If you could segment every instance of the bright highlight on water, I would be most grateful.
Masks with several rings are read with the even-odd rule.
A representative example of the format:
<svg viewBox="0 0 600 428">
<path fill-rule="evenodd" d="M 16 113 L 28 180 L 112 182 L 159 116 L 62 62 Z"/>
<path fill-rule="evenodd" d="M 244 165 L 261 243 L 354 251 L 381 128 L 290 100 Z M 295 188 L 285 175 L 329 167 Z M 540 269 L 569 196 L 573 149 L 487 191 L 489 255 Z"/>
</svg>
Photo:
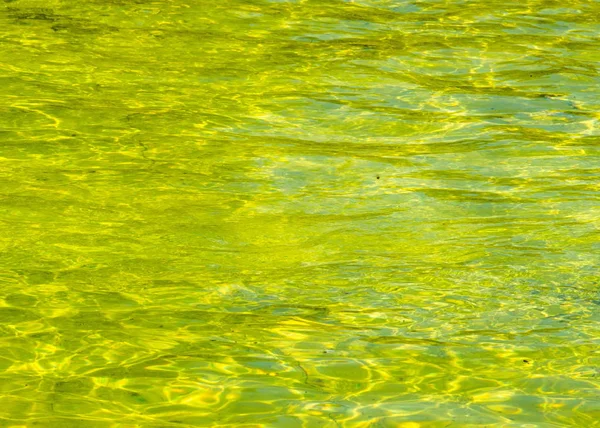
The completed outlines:
<svg viewBox="0 0 600 428">
<path fill-rule="evenodd" d="M 596 1 L 204 0 L 3 0 L 0 11 L 0 426 L 18 428 L 319 427 L 593 427 L 600 421 L 600 123 L 600 3 Z"/>
</svg>

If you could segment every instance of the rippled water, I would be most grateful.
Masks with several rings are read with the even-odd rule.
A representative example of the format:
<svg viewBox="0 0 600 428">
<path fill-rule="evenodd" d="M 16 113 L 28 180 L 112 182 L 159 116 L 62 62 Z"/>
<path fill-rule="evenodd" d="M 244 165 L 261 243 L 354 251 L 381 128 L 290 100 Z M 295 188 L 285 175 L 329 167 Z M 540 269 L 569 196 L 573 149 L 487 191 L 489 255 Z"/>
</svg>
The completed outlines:
<svg viewBox="0 0 600 428">
<path fill-rule="evenodd" d="M 195 426 L 300 427 L 595 426 L 600 418 L 600 280 L 600 124 L 600 3 L 596 1 L 529 1 L 255 0 L 189 1 L 99 0 L 72 1 L 4 0 L 0 13 L 0 425 L 10 427 L 190 427 Z"/>
</svg>

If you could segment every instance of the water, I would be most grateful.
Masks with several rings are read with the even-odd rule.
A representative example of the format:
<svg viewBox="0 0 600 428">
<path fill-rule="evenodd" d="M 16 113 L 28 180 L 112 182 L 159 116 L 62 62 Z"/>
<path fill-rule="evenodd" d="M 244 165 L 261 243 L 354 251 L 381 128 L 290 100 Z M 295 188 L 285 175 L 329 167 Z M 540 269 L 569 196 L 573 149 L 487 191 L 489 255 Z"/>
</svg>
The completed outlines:
<svg viewBox="0 0 600 428">
<path fill-rule="evenodd" d="M 5 0 L 0 10 L 0 332 L 0 425 L 10 427 L 230 427 L 533 427 L 596 426 L 600 420 L 599 175 L 600 2 L 592 1 L 447 1 L 337 0 L 109 1 Z"/>
</svg>

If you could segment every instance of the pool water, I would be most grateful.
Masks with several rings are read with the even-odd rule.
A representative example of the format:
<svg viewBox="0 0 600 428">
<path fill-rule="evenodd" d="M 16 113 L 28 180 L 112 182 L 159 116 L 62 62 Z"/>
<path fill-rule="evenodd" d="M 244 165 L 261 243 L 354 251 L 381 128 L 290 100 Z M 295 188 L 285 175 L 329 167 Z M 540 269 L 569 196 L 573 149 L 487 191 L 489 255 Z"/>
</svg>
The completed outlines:
<svg viewBox="0 0 600 428">
<path fill-rule="evenodd" d="M 0 17 L 0 426 L 13 427 L 384 427 L 592 427 L 600 421 L 600 40 L 599 1 L 283 0 L 46 0 L 3 0 Z"/>
</svg>

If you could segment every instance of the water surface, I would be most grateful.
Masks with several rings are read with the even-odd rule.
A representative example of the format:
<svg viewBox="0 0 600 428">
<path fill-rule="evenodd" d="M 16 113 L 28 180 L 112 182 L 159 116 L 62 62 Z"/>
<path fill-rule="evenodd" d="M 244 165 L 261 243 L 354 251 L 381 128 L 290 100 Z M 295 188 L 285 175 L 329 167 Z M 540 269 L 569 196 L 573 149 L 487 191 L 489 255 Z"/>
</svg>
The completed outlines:
<svg viewBox="0 0 600 428">
<path fill-rule="evenodd" d="M 3 0 L 0 19 L 0 425 L 10 427 L 375 427 L 591 427 L 600 421 L 600 299 L 598 295 L 600 255 L 600 100 L 600 4 L 596 1 L 535 1 L 249 0 L 195 1 L 95 0 L 75 1 Z"/>
</svg>

